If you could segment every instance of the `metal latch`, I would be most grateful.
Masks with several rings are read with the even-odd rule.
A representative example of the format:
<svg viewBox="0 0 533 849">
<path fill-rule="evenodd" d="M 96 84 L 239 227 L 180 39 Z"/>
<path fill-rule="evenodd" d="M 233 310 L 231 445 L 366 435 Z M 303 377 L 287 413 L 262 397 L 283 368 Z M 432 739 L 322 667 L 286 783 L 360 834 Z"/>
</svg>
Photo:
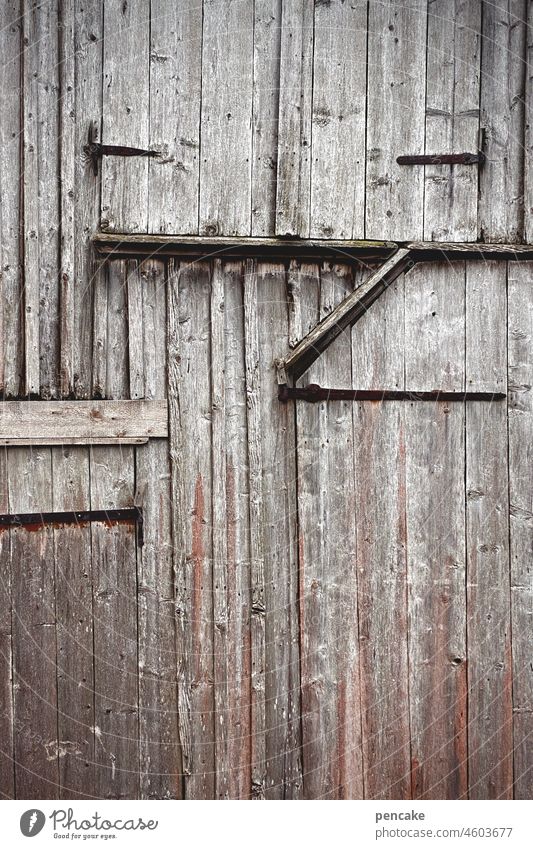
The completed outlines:
<svg viewBox="0 0 533 849">
<path fill-rule="evenodd" d="M 156 150 L 150 150 L 128 146 L 103 144 L 97 141 L 98 133 L 96 122 L 91 122 L 88 133 L 88 140 L 83 149 L 87 158 L 91 160 L 94 175 L 97 176 L 98 172 L 98 160 L 105 156 L 120 156 L 129 157 L 134 156 L 155 157 L 161 154 Z"/>
</svg>

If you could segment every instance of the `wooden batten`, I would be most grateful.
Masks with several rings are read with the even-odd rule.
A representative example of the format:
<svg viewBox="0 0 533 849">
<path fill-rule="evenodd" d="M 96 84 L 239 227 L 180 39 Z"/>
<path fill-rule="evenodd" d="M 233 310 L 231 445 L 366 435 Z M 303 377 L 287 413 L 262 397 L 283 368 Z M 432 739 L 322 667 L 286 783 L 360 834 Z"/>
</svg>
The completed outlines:
<svg viewBox="0 0 533 849">
<path fill-rule="evenodd" d="M 0 407 L 0 445 L 54 445 L 77 444 L 140 444 L 151 438 L 168 436 L 167 401 L 121 400 L 107 401 L 5 401 Z"/>
</svg>

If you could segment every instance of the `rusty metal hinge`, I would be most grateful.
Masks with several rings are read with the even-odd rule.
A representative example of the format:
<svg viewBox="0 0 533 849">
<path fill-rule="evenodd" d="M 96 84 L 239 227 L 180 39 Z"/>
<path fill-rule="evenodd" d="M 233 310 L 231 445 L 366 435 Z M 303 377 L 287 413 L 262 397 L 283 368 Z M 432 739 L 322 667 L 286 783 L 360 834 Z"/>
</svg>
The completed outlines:
<svg viewBox="0 0 533 849">
<path fill-rule="evenodd" d="M 334 400 L 360 400 L 381 401 L 394 400 L 460 402 L 467 401 L 497 401 L 502 400 L 507 396 L 503 393 L 479 392 L 468 391 L 464 392 L 456 392 L 436 390 L 432 391 L 413 392 L 400 390 L 366 390 L 334 389 L 322 387 L 317 384 L 310 384 L 304 387 L 290 387 L 285 384 L 278 386 L 278 399 L 283 402 L 296 399 L 311 402 Z"/>
<path fill-rule="evenodd" d="M 98 160 L 105 156 L 117 156 L 130 157 L 134 156 L 155 157 L 160 155 L 160 151 L 121 145 L 114 145 L 104 144 L 97 141 L 98 131 L 97 126 L 95 122 L 91 122 L 88 133 L 88 140 L 83 149 L 86 156 L 92 163 L 93 172 L 96 177 L 98 173 Z"/>
<path fill-rule="evenodd" d="M 134 524 L 136 529 L 137 542 L 140 547 L 144 544 L 144 537 L 143 514 L 142 509 L 138 507 L 125 508 L 102 510 L 74 511 L 58 511 L 31 513 L 0 514 L 0 528 L 17 527 L 23 527 L 29 530 L 40 530 L 45 526 L 83 525 L 94 522 L 102 522 L 109 525 L 120 524 Z"/>
<path fill-rule="evenodd" d="M 485 161 L 485 154 L 480 150 L 476 153 L 469 152 L 446 154 L 420 155 L 405 155 L 397 157 L 396 162 L 401 165 L 445 165 L 460 164 L 467 165 L 478 164 L 482 165 Z"/>
</svg>

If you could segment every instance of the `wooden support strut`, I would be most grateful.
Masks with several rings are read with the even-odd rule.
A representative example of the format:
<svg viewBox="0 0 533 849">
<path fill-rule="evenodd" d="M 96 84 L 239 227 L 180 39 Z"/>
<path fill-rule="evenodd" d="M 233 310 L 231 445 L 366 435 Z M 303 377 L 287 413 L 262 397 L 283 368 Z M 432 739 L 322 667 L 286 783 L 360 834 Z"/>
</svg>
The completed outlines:
<svg viewBox="0 0 533 849">
<path fill-rule="evenodd" d="M 339 389 L 322 387 L 317 384 L 310 384 L 304 387 L 291 387 L 281 383 L 278 392 L 279 401 L 285 402 L 292 400 L 302 400 L 314 403 L 322 401 L 337 400 L 361 400 L 380 401 L 397 400 L 447 402 L 482 401 L 499 401 L 505 399 L 506 394 L 497 392 L 446 391 L 438 390 L 417 392 L 400 390 L 375 390 Z"/>
</svg>

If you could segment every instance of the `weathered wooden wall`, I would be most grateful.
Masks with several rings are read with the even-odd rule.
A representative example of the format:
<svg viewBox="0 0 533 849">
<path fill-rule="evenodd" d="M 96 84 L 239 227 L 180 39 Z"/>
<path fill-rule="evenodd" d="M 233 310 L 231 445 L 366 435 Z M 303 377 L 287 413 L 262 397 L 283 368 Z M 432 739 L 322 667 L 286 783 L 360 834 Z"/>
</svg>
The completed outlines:
<svg viewBox="0 0 533 849">
<path fill-rule="evenodd" d="M 146 542 L 140 549 L 125 525 L 4 531 L 0 536 L 0 792 L 5 797 L 280 798 L 533 798 L 531 734 L 532 375 L 533 265 L 526 262 L 456 263 L 419 266 L 397 281 L 358 324 L 339 338 L 304 378 L 339 387 L 507 391 L 507 402 L 279 404 L 273 364 L 369 272 L 349 264 L 263 261 L 116 260 L 99 267 L 88 245 L 94 231 L 393 239 L 532 241 L 530 89 L 526 0 L 425 3 L 288 0 L 206 0 L 202 3 L 123 0 L 7 0 L 0 7 L 0 395 L 4 398 L 169 398 L 170 439 L 136 447 L 10 448 L 0 454 L 0 512 L 101 509 L 143 504 Z M 103 142 L 158 149 L 158 158 L 103 158 L 96 177 L 82 150 L 93 120 Z M 398 154 L 476 150 L 484 128 L 486 165 L 399 167 Z"/>
</svg>

